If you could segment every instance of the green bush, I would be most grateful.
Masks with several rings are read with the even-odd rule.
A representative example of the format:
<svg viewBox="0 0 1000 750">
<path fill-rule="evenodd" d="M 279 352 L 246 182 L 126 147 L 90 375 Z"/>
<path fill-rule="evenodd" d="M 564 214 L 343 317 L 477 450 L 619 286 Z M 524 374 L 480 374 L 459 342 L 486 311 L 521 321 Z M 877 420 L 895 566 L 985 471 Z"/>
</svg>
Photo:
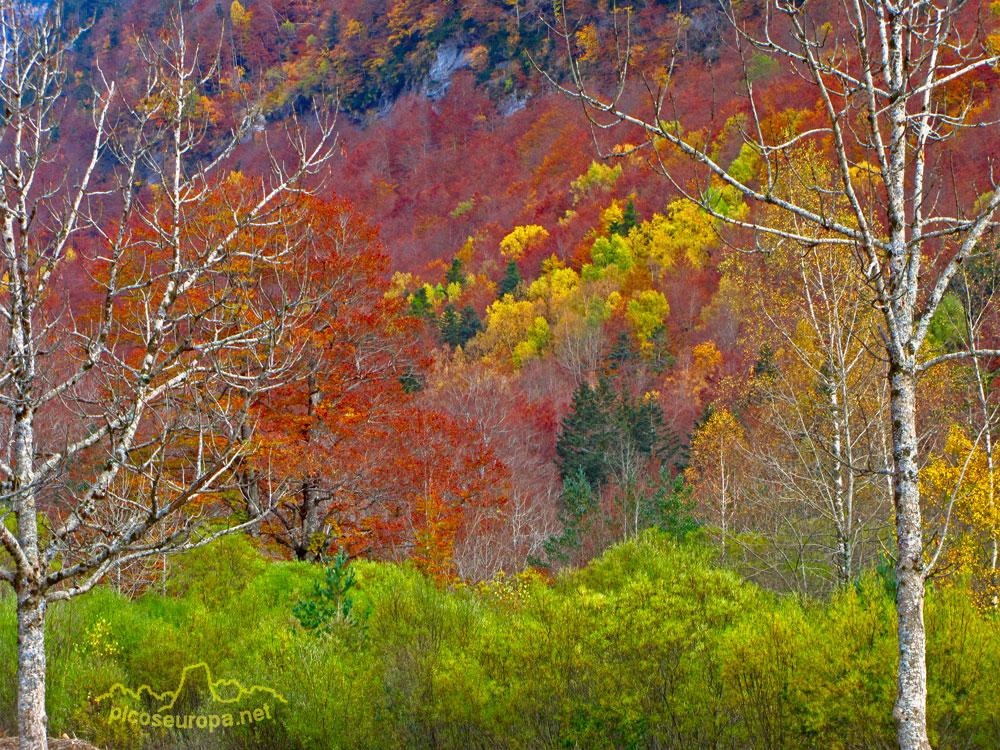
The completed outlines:
<svg viewBox="0 0 1000 750">
<path fill-rule="evenodd" d="M 154 592 L 132 602 L 106 589 L 53 608 L 49 626 L 49 714 L 53 733 L 76 733 L 109 748 L 299 749 L 440 748 L 735 748 L 855 749 L 892 747 L 896 649 L 894 607 L 883 583 L 873 574 L 824 603 L 770 594 L 717 567 L 697 538 L 682 541 L 652 530 L 632 542 L 616 546 L 584 569 L 566 572 L 549 585 L 538 575 L 503 577 L 478 587 L 445 590 L 411 566 L 359 561 L 352 563 L 354 609 L 370 613 L 364 629 L 333 627 L 319 637 L 304 630 L 293 614 L 296 603 L 327 583 L 325 570 L 303 563 L 267 563 L 241 538 L 173 562 L 166 595 Z M 927 601 L 930 714 L 935 748 L 1000 747 L 1000 710 L 991 687 L 1000 667 L 1000 626 L 974 608 L 962 587 L 931 591 Z M 213 733 L 140 731 L 110 720 L 91 698 L 114 683 L 170 689 L 188 664 L 206 661 L 216 676 L 271 688 L 287 700 L 275 706 L 275 720 Z M 0 600 L 0 727 L 13 730 L 15 649 L 13 602 Z M 208 710 L 207 695 L 188 699 Z"/>
</svg>

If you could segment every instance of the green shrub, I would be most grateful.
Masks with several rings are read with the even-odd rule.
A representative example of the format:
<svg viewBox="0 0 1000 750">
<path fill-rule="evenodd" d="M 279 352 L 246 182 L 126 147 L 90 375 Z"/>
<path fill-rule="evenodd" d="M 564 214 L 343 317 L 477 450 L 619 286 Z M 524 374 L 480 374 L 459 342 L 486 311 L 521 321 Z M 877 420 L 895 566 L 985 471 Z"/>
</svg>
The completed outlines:
<svg viewBox="0 0 1000 750">
<path fill-rule="evenodd" d="M 896 647 L 894 605 L 883 580 L 872 574 L 825 603 L 772 595 L 713 565 L 713 553 L 694 536 L 682 541 L 653 529 L 577 571 L 567 571 L 549 585 L 538 575 L 503 576 L 474 588 L 444 589 L 411 566 L 353 561 L 353 611 L 370 611 L 362 638 L 354 628 L 333 628 L 319 639 L 302 630 L 293 612 L 297 601 L 329 583 L 325 569 L 307 564 L 266 562 L 243 540 L 226 541 L 213 560 L 211 550 L 202 550 L 173 562 L 167 595 L 151 593 L 133 602 L 103 588 L 73 602 L 52 606 L 49 624 L 49 714 L 53 733 L 76 733 L 109 748 L 197 748 L 208 750 L 423 748 L 716 748 L 863 749 L 892 747 Z M 976 610 L 960 586 L 928 595 L 929 714 L 936 748 L 1000 747 L 1000 708 L 992 695 L 993 676 L 1000 671 L 1000 624 Z M 288 701 L 275 707 L 275 720 L 212 734 L 140 732 L 110 719 L 91 699 L 114 683 L 170 689 L 186 665 L 207 661 L 215 676 L 272 688 Z M 0 726 L 13 729 L 15 638 L 13 601 L 0 600 Z"/>
</svg>

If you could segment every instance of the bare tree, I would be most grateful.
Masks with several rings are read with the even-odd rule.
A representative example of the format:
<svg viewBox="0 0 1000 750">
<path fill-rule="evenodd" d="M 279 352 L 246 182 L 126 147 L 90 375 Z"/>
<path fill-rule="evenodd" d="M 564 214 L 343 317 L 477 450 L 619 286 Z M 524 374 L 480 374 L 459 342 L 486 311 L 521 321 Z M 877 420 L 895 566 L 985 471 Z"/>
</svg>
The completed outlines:
<svg viewBox="0 0 1000 750">
<path fill-rule="evenodd" d="M 745 457 L 742 481 L 747 508 L 744 516 L 753 530 L 763 530 L 757 523 L 771 523 L 765 542 L 775 542 L 776 556 L 802 591 L 811 590 L 813 579 L 829 579 L 839 586 L 851 581 L 865 561 L 870 562 L 886 537 L 888 493 L 885 481 L 887 450 L 877 425 L 884 423 L 888 397 L 883 364 L 869 353 L 875 348 L 875 314 L 848 258 L 834 246 L 803 248 L 793 243 L 779 243 L 765 254 L 735 257 L 727 266 L 732 306 L 747 323 L 746 341 L 751 350 L 770 353 L 749 385 L 748 438 L 738 444 Z M 795 555 L 787 556 L 781 549 L 787 538 L 803 544 Z"/>
<path fill-rule="evenodd" d="M 807 84 L 820 103 L 822 124 L 782 133 L 768 127 L 753 75 L 744 76 L 745 120 L 739 136 L 758 167 L 750 175 L 731 172 L 714 149 L 719 127 L 688 136 L 671 96 L 676 57 L 660 80 L 648 81 L 650 107 L 644 112 L 623 106 L 630 57 L 627 27 L 617 37 L 622 70 L 620 90 L 607 98 L 589 89 L 577 61 L 575 31 L 558 4 L 556 25 L 569 55 L 570 84 L 549 80 L 580 103 L 596 129 L 628 123 L 644 130 L 661 167 L 676 189 L 724 224 L 755 235 L 839 248 L 853 263 L 880 312 L 879 352 L 887 364 L 895 525 L 898 629 L 898 689 L 894 712 L 899 747 L 904 750 L 929 749 L 926 712 L 926 641 L 923 610 L 925 586 L 942 548 L 925 553 L 920 504 L 917 405 L 920 375 L 939 363 L 981 355 L 974 349 L 926 355 L 923 347 L 934 315 L 957 273 L 995 223 L 1000 197 L 993 171 L 984 164 L 972 191 L 936 177 L 951 174 L 948 147 L 966 128 L 993 126 L 977 118 L 972 95 L 959 102 L 944 93 L 999 62 L 976 16 L 977 5 L 951 0 L 847 0 L 823 6 L 813 0 L 767 0 L 760 17 L 749 22 L 740 5 L 724 3 L 736 50 L 749 72 L 755 56 L 775 56 L 785 68 Z M 797 163 L 796 152 L 808 142 L 834 167 L 834 189 L 825 190 Z M 719 189 L 732 189 L 751 204 L 751 213 L 744 217 L 725 212 L 713 198 Z M 685 157 L 700 175 L 692 182 L 666 165 L 665 151 Z M 796 180 L 812 198 L 805 200 L 775 190 L 776 184 Z M 773 221 L 762 208 L 776 209 L 784 219 Z"/>
<path fill-rule="evenodd" d="M 429 381 L 425 396 L 434 410 L 447 414 L 469 425 L 477 439 L 503 461 L 509 475 L 503 490 L 508 498 L 501 509 L 491 506 L 469 508 L 463 520 L 463 528 L 455 552 L 456 569 L 464 580 L 487 580 L 500 570 L 512 571 L 520 569 L 528 560 L 542 556 L 545 541 L 555 532 L 556 519 L 554 493 L 557 476 L 539 441 L 517 417 L 518 396 L 511 377 L 457 354 L 449 361 L 439 360 Z"/>
<path fill-rule="evenodd" d="M 270 150 L 269 176 L 259 180 L 228 173 L 227 158 L 252 129 L 259 113 L 244 107 L 228 139 L 207 142 L 206 135 L 215 126 L 201 109 L 201 92 L 217 72 L 215 61 L 191 44 L 178 14 L 158 41 L 139 43 L 137 89 L 124 92 L 98 72 L 93 99 L 94 127 L 86 160 L 79 169 L 66 165 L 55 133 L 64 116 L 70 51 L 76 37 L 64 31 L 58 4 L 43 12 L 18 0 L 1 0 L 0 11 L 0 98 L 5 111 L 0 130 L 0 248 L 4 275 L 0 291 L 0 411 L 5 446 L 0 462 L 0 579 L 16 591 L 18 639 L 17 714 L 21 750 L 47 748 L 45 701 L 45 618 L 47 605 L 85 593 L 118 567 L 152 556 L 190 548 L 259 520 L 259 515 L 208 527 L 221 504 L 217 494 L 231 483 L 231 469 L 249 445 L 248 408 L 255 395 L 282 378 L 287 363 L 277 357 L 278 343 L 304 307 L 281 281 L 296 239 L 282 228 L 291 220 L 300 184 L 331 155 L 332 122 L 288 133 L 284 159 Z"/>
</svg>

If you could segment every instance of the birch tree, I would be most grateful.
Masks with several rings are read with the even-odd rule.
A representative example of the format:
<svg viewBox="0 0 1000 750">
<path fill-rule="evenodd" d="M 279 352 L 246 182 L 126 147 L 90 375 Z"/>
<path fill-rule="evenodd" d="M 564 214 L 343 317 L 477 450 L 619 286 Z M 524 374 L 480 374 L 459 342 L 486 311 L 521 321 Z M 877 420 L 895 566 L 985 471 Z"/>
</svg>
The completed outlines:
<svg viewBox="0 0 1000 750">
<path fill-rule="evenodd" d="M 45 622 L 48 605 L 86 593 L 117 568 L 153 555 L 190 548 L 253 523 L 268 509 L 236 521 L 218 518 L 219 496 L 230 486 L 233 466 L 249 448 L 248 409 L 257 394 L 281 380 L 288 364 L 276 355 L 285 330 L 308 306 L 282 282 L 296 240 L 283 227 L 294 220 L 295 199 L 305 180 L 329 157 L 334 140 L 331 121 L 288 132 L 279 155 L 271 148 L 268 175 L 259 180 L 230 173 L 227 159 L 259 120 L 253 106 L 242 106 L 228 139 L 205 141 L 210 127 L 201 93 L 219 73 L 214 61 L 190 42 L 181 17 L 175 14 L 157 41 L 139 41 L 129 88 L 97 73 L 92 99 L 93 126 L 82 167 L 65 158 L 57 131 L 67 113 L 70 50 L 77 36 L 64 30 L 58 4 L 43 12 L 18 0 L 1 0 L 0 11 L 0 97 L 4 111 L 0 132 L 0 262 L 3 276 L 0 288 L 0 424 L 4 446 L 0 461 L 0 580 L 15 589 L 18 633 L 17 716 L 21 750 L 47 748 Z"/>
<path fill-rule="evenodd" d="M 792 74 L 784 82 L 806 81 L 808 102 L 819 101 L 820 121 L 786 133 L 769 127 L 762 92 L 748 73 L 743 83 L 745 119 L 738 129 L 744 146 L 758 159 L 753 172 L 732 172 L 714 147 L 720 124 L 690 133 L 671 95 L 679 58 L 670 59 L 662 75 L 645 81 L 651 95 L 646 109 L 625 104 L 630 56 L 627 22 L 616 37 L 621 70 L 620 88 L 608 96 L 590 88 L 581 71 L 575 29 L 558 3 L 555 30 L 561 34 L 569 59 L 568 82 L 549 81 L 580 103 L 595 129 L 626 123 L 644 130 L 661 169 L 677 190 L 725 225 L 759 239 L 765 236 L 810 246 L 835 247 L 851 259 L 879 311 L 879 355 L 886 360 L 889 402 L 887 431 L 891 434 L 893 502 L 895 523 L 898 632 L 898 682 L 894 716 L 901 750 L 929 749 L 926 709 L 927 680 L 924 588 L 942 548 L 925 549 L 920 503 L 917 410 L 920 376 L 936 365 L 981 354 L 973 349 L 928 354 L 925 344 L 932 319 L 956 275 L 995 226 L 1000 197 L 992 165 L 983 163 L 972 186 L 954 180 L 950 149 L 968 128 L 996 128 L 984 119 L 974 83 L 998 63 L 994 43 L 982 27 L 977 5 L 950 0 L 843 0 L 836 2 L 768 0 L 760 6 L 724 2 L 733 45 L 746 72 L 764 55 Z M 834 189 L 824 190 L 797 165 L 793 155 L 804 143 L 811 143 L 835 166 Z M 751 205 L 745 217 L 721 211 L 716 198 L 720 189 L 732 189 Z M 810 188 L 815 200 L 806 203 L 776 191 L 775 186 L 791 178 Z M 784 217 L 780 222 L 769 221 L 761 208 L 777 209 Z"/>
<path fill-rule="evenodd" d="M 742 481 L 750 530 L 763 532 L 766 554 L 752 556 L 781 574 L 782 581 L 806 592 L 825 579 L 837 586 L 846 585 L 872 559 L 887 535 L 888 493 L 884 475 L 888 453 L 880 426 L 884 422 L 888 397 L 883 364 L 869 354 L 877 344 L 873 323 L 875 314 L 848 259 L 834 247 L 803 248 L 787 243 L 756 255 L 737 255 L 727 260 L 721 290 L 731 310 L 745 321 L 744 345 L 750 352 L 769 351 L 768 363 L 748 381 L 744 417 L 750 437 L 738 444 L 744 455 Z"/>
</svg>

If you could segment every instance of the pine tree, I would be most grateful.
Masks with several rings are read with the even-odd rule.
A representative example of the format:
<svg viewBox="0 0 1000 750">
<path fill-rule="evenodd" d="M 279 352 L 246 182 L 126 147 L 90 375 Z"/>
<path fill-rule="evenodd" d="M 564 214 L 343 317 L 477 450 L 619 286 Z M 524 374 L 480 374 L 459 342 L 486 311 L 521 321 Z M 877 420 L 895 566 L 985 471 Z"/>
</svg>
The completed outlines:
<svg viewBox="0 0 1000 750">
<path fill-rule="evenodd" d="M 404 392 L 408 394 L 413 394 L 422 391 L 424 387 L 424 380 L 417 370 L 409 366 L 404 373 L 399 378 L 399 382 Z"/>
<path fill-rule="evenodd" d="M 452 347 L 462 347 L 482 329 L 482 324 L 474 308 L 470 305 L 465 306 L 459 314 L 453 304 L 449 301 L 442 310 L 439 322 L 439 330 L 442 341 Z"/>
<path fill-rule="evenodd" d="M 563 420 L 561 432 L 556 444 L 557 462 L 562 480 L 582 474 L 592 488 L 597 489 L 604 484 L 608 476 L 608 456 L 613 435 L 611 412 L 614 397 L 606 379 L 602 378 L 595 390 L 586 382 L 581 383 L 574 394 L 571 410 Z"/>
<path fill-rule="evenodd" d="M 327 22 L 326 37 L 326 41 L 328 49 L 332 49 L 339 43 L 340 35 L 340 26 L 339 15 L 336 9 L 332 9 L 331 14 Z"/>
<path fill-rule="evenodd" d="M 446 284 L 456 283 L 461 284 L 464 280 L 462 261 L 456 257 L 453 260 L 451 265 L 444 278 Z"/>
<path fill-rule="evenodd" d="M 695 504 L 690 485 L 686 485 L 681 476 L 671 478 L 665 466 L 660 468 L 658 488 L 652 495 L 645 498 L 643 504 L 644 526 L 655 527 L 672 535 L 681 538 L 698 529 L 699 523 L 694 516 Z"/>
<path fill-rule="evenodd" d="M 595 389 L 583 381 L 575 393 L 570 411 L 564 419 L 556 447 L 558 465 L 564 485 L 559 504 L 559 517 L 564 530 L 549 539 L 545 546 L 549 559 L 566 561 L 571 551 L 580 550 L 586 535 L 599 534 L 585 546 L 589 555 L 613 540 L 607 536 L 608 520 L 613 525 L 621 521 L 602 518 L 599 500 L 605 487 L 611 486 L 622 500 L 633 504 L 636 511 L 625 533 L 631 534 L 653 525 L 681 535 L 692 527 L 689 496 L 681 481 L 670 478 L 668 465 L 683 455 L 682 439 L 666 424 L 662 410 L 655 400 L 635 396 L 625 389 L 615 391 L 609 378 L 602 378 Z M 644 490 L 646 473 L 652 471 L 659 463 L 659 484 L 653 493 Z"/>
<path fill-rule="evenodd" d="M 615 464 L 615 456 L 634 453 L 665 463 L 682 455 L 683 442 L 678 434 L 666 424 L 662 410 L 655 400 L 635 397 L 624 391 L 616 393 L 612 389 L 608 378 L 602 378 L 595 389 L 585 382 L 581 383 L 574 395 L 570 411 L 564 419 L 561 432 L 556 444 L 557 464 L 563 479 L 581 472 L 596 491 L 610 479 L 623 470 Z"/>
<path fill-rule="evenodd" d="M 483 330 L 483 325 L 474 308 L 470 305 L 466 305 L 461 312 L 461 327 L 460 325 L 461 346 L 464 346 L 466 342 Z"/>
<path fill-rule="evenodd" d="M 515 260 L 510 260 L 506 269 L 505 275 L 499 283 L 497 289 L 498 299 L 502 299 L 506 294 L 515 294 L 522 282 L 522 278 Z"/>
<path fill-rule="evenodd" d="M 614 372 L 627 368 L 624 366 L 637 362 L 640 358 L 640 354 L 635 344 L 634 338 L 629 331 L 621 331 L 618 336 L 608 356 L 608 369 Z"/>
<path fill-rule="evenodd" d="M 464 344 L 464 340 L 462 337 L 462 321 L 454 305 L 449 301 L 443 309 L 439 321 L 439 329 L 442 341 L 447 344 L 454 347 L 460 346 Z"/>
<path fill-rule="evenodd" d="M 568 561 L 572 552 L 580 550 L 587 528 L 587 521 L 597 507 L 597 497 L 583 472 L 580 471 L 564 480 L 562 490 L 558 503 L 558 517 L 563 529 L 561 534 L 550 537 L 544 544 L 545 553 L 549 561 L 557 560 L 561 562 Z"/>
<path fill-rule="evenodd" d="M 636 208 L 633 200 L 630 196 L 624 210 L 622 219 L 611 223 L 609 230 L 612 235 L 617 234 L 623 236 L 627 236 L 632 229 L 636 226 L 638 222 Z"/>
<path fill-rule="evenodd" d="M 433 321 L 435 316 L 432 305 L 427 296 L 426 288 L 420 287 L 412 294 L 409 312 L 411 316 L 429 321 Z"/>
</svg>

